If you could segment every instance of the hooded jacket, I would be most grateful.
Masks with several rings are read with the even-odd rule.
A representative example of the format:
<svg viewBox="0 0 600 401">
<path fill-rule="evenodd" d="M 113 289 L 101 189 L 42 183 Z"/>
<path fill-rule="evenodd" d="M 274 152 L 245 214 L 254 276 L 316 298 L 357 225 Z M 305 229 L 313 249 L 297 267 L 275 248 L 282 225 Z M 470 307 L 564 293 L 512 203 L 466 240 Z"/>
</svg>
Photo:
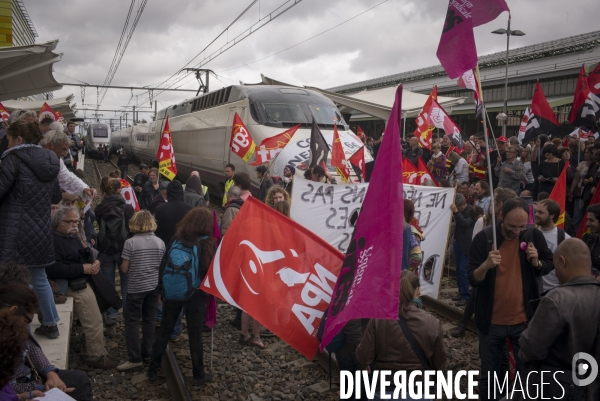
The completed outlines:
<svg viewBox="0 0 600 401">
<path fill-rule="evenodd" d="M 32 144 L 24 144 L 11 148 L 2 154 L 0 168 L 0 262 L 14 261 L 29 268 L 44 268 L 54 263 L 54 247 L 50 216 L 51 206 L 51 199 L 55 181 L 60 168 L 58 157 L 53 152 Z"/>
<path fill-rule="evenodd" d="M 184 216 L 195 207 L 184 201 L 184 193 L 182 185 L 178 180 L 171 181 L 167 188 L 167 202 L 159 205 L 155 211 L 155 216 L 157 224 L 157 229 L 155 233 L 165 244 L 169 243 L 175 232 L 175 227 Z"/>
<path fill-rule="evenodd" d="M 207 201 L 205 198 L 203 189 L 200 178 L 196 176 L 190 176 L 187 181 L 184 193 L 184 201 L 194 207 L 199 206 L 206 207 Z"/>
<path fill-rule="evenodd" d="M 134 211 L 131 205 L 127 204 L 122 195 L 118 194 L 105 196 L 95 209 L 96 219 L 99 227 L 101 223 L 101 219 L 107 220 L 112 217 L 120 218 L 125 217 L 127 231 L 129 232 L 128 223 L 134 213 Z M 99 252 L 104 252 L 100 243 L 100 239 L 99 238 L 97 244 Z"/>
</svg>

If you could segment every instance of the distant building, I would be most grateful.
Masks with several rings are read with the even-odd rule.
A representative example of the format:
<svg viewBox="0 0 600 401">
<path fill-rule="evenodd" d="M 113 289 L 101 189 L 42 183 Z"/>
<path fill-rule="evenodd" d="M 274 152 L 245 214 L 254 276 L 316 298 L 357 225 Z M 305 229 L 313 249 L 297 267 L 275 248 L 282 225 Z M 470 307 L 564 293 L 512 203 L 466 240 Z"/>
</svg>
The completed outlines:
<svg viewBox="0 0 600 401">
<path fill-rule="evenodd" d="M 35 44 L 36 38 L 38 35 L 36 30 L 22 0 L 0 0 L 0 46 L 4 47 L 9 46 L 23 46 Z M 22 100 L 44 100 L 53 99 L 53 92 L 49 92 L 22 98 Z M 46 3 L 40 3 L 41 7 Z"/>
<path fill-rule="evenodd" d="M 588 33 L 509 50 L 508 87 L 508 109 L 507 132 L 508 136 L 515 135 L 518 131 L 524 110 L 530 106 L 535 84 L 538 79 L 551 106 L 557 114 L 558 120 L 562 123 L 568 118 L 580 68 L 584 64 L 588 74 L 600 61 L 600 30 Z M 457 86 L 457 79 L 450 80 L 441 65 L 430 67 L 339 86 L 327 90 L 342 94 L 349 94 L 403 84 L 405 90 L 426 94 L 430 93 L 434 85 L 438 85 L 438 95 L 443 96 L 467 98 L 464 104 L 453 107 L 447 111 L 467 135 L 483 131 L 481 120 L 476 120 L 473 101 L 473 92 Z M 501 130 L 501 123 L 495 118 L 503 109 L 506 51 L 482 56 L 478 59 L 482 83 L 483 95 L 494 134 L 499 137 Z M 384 128 L 384 121 L 354 110 L 349 122 L 353 130 L 358 123 L 367 135 L 378 137 Z M 414 118 L 407 118 L 406 133 L 412 133 L 416 127 Z"/>
</svg>

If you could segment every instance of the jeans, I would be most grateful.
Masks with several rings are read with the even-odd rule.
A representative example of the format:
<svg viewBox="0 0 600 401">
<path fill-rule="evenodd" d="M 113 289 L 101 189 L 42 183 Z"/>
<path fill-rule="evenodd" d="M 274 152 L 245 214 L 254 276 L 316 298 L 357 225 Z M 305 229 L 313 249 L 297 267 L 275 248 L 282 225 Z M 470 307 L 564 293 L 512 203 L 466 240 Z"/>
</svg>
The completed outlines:
<svg viewBox="0 0 600 401">
<path fill-rule="evenodd" d="M 154 339 L 155 325 L 154 321 L 158 302 L 158 290 L 153 290 L 146 292 L 128 294 L 128 302 L 124 312 L 125 326 L 125 336 L 129 359 L 129 362 L 135 363 L 142 362 L 142 358 L 151 356 L 152 352 L 152 344 Z M 143 338 L 140 345 L 139 330 L 139 322 L 141 316 L 143 322 L 142 331 Z"/>
<path fill-rule="evenodd" d="M 121 178 L 124 179 L 126 178 L 128 170 L 128 166 L 119 166 L 121 173 Z"/>
<path fill-rule="evenodd" d="M 46 274 L 45 268 L 31 268 L 29 270 L 31 277 L 31 284 L 36 295 L 39 301 L 39 306 L 42 317 L 42 324 L 46 326 L 55 326 L 60 320 L 57 311 L 52 290 Z"/>
<path fill-rule="evenodd" d="M 457 282 L 458 290 L 460 294 L 462 299 L 467 300 L 470 298 L 470 292 L 468 279 L 467 274 L 467 268 L 469 261 L 468 254 L 463 253 L 457 241 L 455 241 L 454 246 L 455 264 L 457 275 Z"/>
<path fill-rule="evenodd" d="M 96 360 L 102 357 L 108 353 L 105 347 L 105 341 L 102 323 L 102 318 L 94 292 L 89 284 L 85 289 L 74 291 L 69 288 L 66 292 L 67 296 L 73 297 L 74 305 L 74 310 L 79 318 L 85 338 L 86 348 L 89 360 Z"/>
<path fill-rule="evenodd" d="M 123 309 L 125 309 L 128 284 L 128 277 L 127 273 L 122 273 L 117 265 L 120 263 L 121 255 L 118 253 L 111 255 L 102 252 L 99 257 L 101 265 L 100 270 L 114 286 L 115 284 L 115 274 L 116 270 L 119 270 L 121 289 L 121 293 Z M 110 326 L 115 323 L 119 312 L 112 308 L 107 309 L 107 322 Z"/>
<path fill-rule="evenodd" d="M 182 332 L 182 324 L 183 310 L 182 310 L 178 318 L 173 331 L 171 334 L 171 339 L 173 339 L 179 336 Z M 159 303 L 157 308 L 156 315 L 156 320 L 160 322 L 162 319 L 162 313 L 163 307 Z"/>
<path fill-rule="evenodd" d="M 199 379 L 205 376 L 203 360 L 203 351 L 202 330 L 205 318 L 206 300 L 206 294 L 200 290 L 196 290 L 190 300 L 186 302 L 165 301 L 163 308 L 163 312 L 161 326 L 154 345 L 152 357 L 148 370 L 150 372 L 157 372 L 160 366 L 162 358 L 166 350 L 170 336 L 174 328 L 177 319 L 183 308 L 187 321 L 187 325 L 189 340 L 190 354 L 192 362 L 194 379 Z"/>
<path fill-rule="evenodd" d="M 522 371 L 522 364 L 518 357 L 519 349 L 519 339 L 521 334 L 525 328 L 524 324 L 505 326 L 491 324 L 488 333 L 484 334 L 480 331 L 478 335 L 479 339 L 479 351 L 481 362 L 479 384 L 480 400 L 496 400 L 502 397 L 496 388 L 496 395 L 493 388 L 489 388 L 490 393 L 488 397 L 488 377 L 493 386 L 493 373 L 499 374 L 501 372 L 502 356 L 506 342 L 507 337 L 510 339 L 513 349 L 518 371 Z M 498 377 L 498 382 L 502 385 L 504 377 Z"/>
</svg>

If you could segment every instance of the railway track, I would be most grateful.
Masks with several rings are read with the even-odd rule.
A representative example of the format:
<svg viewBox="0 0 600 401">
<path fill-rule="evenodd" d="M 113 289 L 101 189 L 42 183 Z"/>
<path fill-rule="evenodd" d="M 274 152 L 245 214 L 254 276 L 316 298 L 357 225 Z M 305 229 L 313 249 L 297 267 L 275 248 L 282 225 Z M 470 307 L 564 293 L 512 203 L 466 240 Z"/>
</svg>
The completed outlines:
<svg viewBox="0 0 600 401">
<path fill-rule="evenodd" d="M 174 353 L 170 345 L 168 345 L 166 352 L 162 360 L 162 370 L 165 375 L 169 391 L 172 400 L 179 401 L 191 401 L 191 396 L 186 384 Z M 92 160 L 95 171 L 98 177 L 99 182 L 102 178 L 102 174 L 96 160 Z M 133 180 L 128 174 L 127 178 L 131 183 Z M 119 167 L 111 161 L 110 163 L 116 168 Z"/>
</svg>

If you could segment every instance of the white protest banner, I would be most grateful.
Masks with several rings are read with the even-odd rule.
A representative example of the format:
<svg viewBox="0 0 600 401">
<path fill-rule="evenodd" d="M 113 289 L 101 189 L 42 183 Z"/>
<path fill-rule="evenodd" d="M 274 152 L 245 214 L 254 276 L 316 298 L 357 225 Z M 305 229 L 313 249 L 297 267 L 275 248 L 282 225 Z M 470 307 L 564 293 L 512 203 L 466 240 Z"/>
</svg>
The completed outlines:
<svg viewBox="0 0 600 401">
<path fill-rule="evenodd" d="M 292 195 L 291 218 L 318 235 L 337 249 L 345 253 L 350 241 L 354 227 L 352 223 L 357 220 L 351 216 L 359 214 L 369 183 L 355 183 L 335 185 L 315 182 L 295 177 Z M 404 184 L 404 198 L 412 200 L 415 205 L 415 217 L 419 220 L 425 239 L 421 244 L 423 255 L 423 261 L 419 269 L 421 293 L 437 299 L 439 291 L 452 213 L 450 207 L 454 198 L 454 188 L 433 187 Z"/>
</svg>

